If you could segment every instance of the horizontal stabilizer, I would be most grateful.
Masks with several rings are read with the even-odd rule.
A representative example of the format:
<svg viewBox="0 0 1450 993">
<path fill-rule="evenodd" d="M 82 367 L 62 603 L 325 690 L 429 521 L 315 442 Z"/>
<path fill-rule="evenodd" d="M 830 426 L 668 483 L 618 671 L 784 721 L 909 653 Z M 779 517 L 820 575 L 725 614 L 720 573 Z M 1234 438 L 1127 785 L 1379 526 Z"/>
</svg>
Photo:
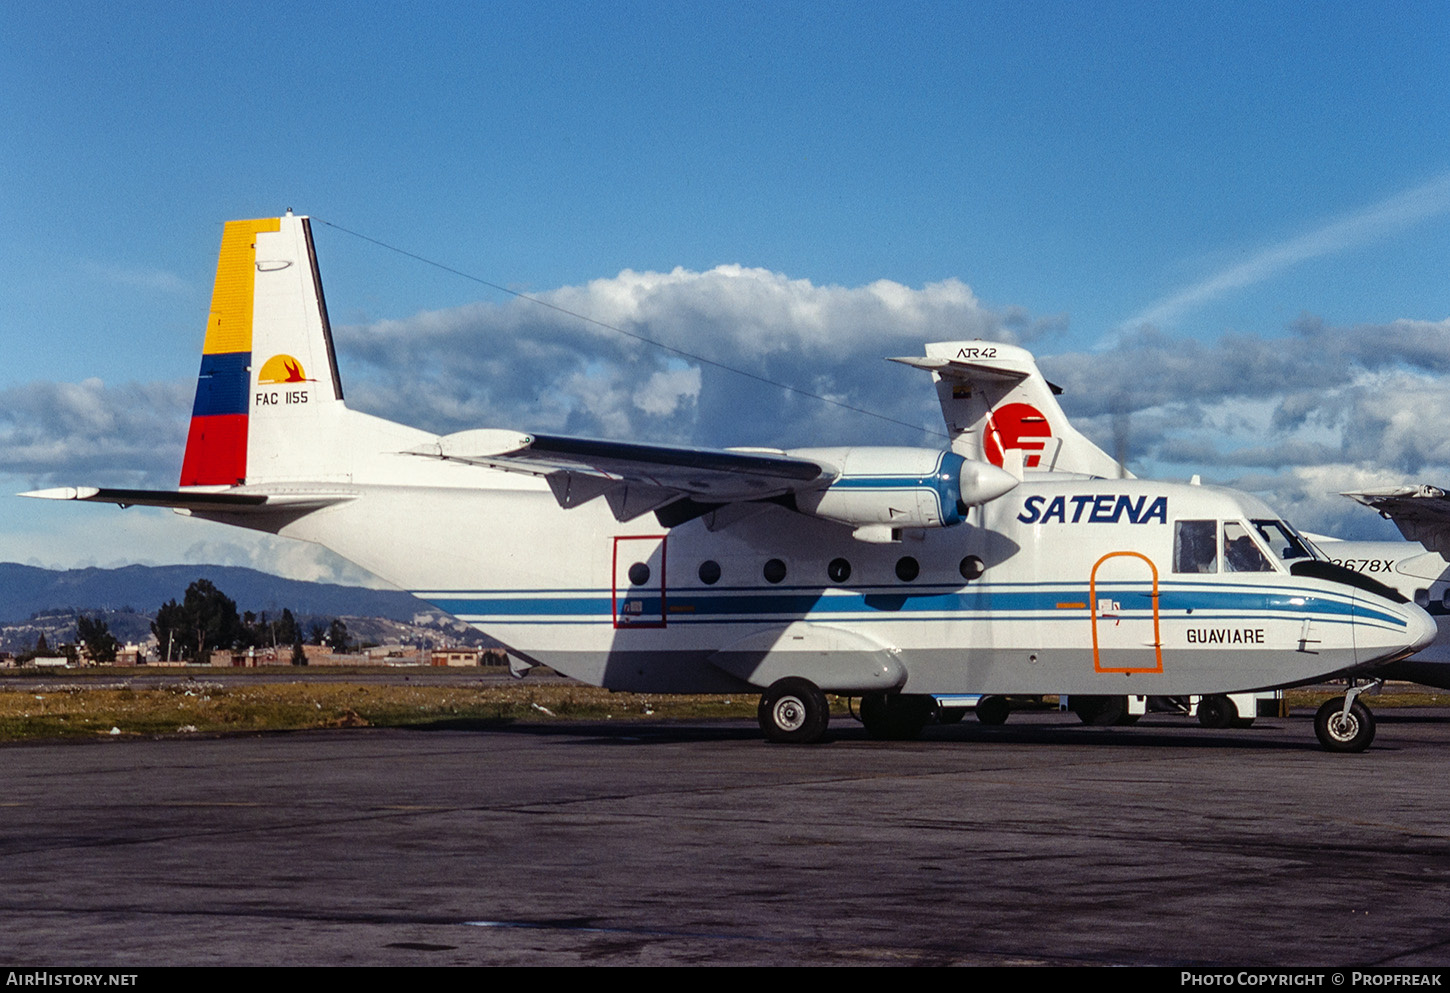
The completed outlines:
<svg viewBox="0 0 1450 993">
<path fill-rule="evenodd" d="M 247 492 L 217 492 L 193 490 L 153 490 L 87 487 L 62 487 L 26 492 L 18 495 L 33 498 L 118 504 L 123 507 L 136 506 L 162 507 L 201 513 L 245 513 L 249 511 L 302 510 L 316 509 L 354 498 L 352 494 L 324 493 L 300 493 L 274 494 Z"/>
<path fill-rule="evenodd" d="M 945 378 L 966 381 L 977 379 L 997 380 L 1006 383 L 1014 383 L 1028 378 L 1030 372 L 1025 370 L 993 366 L 947 358 L 927 356 L 923 357 L 909 356 L 907 357 L 887 357 L 890 361 L 933 372 Z"/>
</svg>

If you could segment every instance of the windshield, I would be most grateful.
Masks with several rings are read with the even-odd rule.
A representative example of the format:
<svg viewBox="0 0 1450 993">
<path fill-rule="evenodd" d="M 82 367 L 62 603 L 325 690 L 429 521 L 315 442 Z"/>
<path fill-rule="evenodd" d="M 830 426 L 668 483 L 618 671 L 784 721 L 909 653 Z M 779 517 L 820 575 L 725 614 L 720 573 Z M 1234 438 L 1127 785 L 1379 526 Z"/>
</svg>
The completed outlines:
<svg viewBox="0 0 1450 993">
<path fill-rule="evenodd" d="M 1312 545 L 1287 523 L 1279 520 L 1253 520 L 1252 524 L 1275 556 L 1282 561 L 1289 561 L 1299 559 L 1312 559 L 1322 557 L 1315 555 Z"/>
</svg>

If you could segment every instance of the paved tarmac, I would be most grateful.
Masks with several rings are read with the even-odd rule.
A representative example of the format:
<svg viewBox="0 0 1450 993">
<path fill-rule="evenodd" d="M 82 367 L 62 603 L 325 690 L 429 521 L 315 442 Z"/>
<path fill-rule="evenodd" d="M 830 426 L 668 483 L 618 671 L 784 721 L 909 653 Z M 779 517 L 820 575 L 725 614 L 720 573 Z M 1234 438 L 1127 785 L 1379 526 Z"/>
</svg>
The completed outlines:
<svg viewBox="0 0 1450 993">
<path fill-rule="evenodd" d="M 1242 730 L 1206 731 L 1182 718 L 1149 716 L 1132 728 L 1086 728 L 1057 713 L 1015 714 L 1004 728 L 965 723 L 933 728 L 917 743 L 871 743 L 851 720 L 833 722 L 834 740 L 817 747 L 768 746 L 749 722 L 445 726 L 435 730 L 344 730 L 229 737 L 17 745 L 0 748 L 0 964 L 100 966 L 195 964 L 908 964 L 1445 965 L 1450 962 L 1450 775 L 1450 711 L 1381 711 L 1378 741 L 1365 755 L 1329 755 L 1316 746 L 1309 711 Z"/>
</svg>

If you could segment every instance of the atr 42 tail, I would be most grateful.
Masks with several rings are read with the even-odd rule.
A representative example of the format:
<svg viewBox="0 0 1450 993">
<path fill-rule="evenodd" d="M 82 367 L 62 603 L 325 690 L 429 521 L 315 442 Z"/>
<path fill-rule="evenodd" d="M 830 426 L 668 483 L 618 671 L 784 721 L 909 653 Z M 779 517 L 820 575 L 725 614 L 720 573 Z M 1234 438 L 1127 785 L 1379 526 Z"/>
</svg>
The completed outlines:
<svg viewBox="0 0 1450 993">
<path fill-rule="evenodd" d="M 1042 376 L 1030 351 L 1014 346 L 985 341 L 963 342 L 932 342 L 925 346 L 926 357 L 897 357 L 890 360 L 932 372 L 953 451 L 969 459 L 980 460 L 1013 471 L 1050 471 L 1108 478 L 1134 478 L 1117 462 L 1073 428 L 1054 397 L 1061 391 Z"/>
</svg>

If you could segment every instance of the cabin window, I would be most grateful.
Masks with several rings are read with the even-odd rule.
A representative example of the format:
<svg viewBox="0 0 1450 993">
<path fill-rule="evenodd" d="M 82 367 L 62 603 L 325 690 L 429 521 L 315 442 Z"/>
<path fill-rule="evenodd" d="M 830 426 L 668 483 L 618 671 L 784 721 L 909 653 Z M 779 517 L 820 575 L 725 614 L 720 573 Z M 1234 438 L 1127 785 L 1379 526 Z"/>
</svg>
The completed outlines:
<svg viewBox="0 0 1450 993">
<path fill-rule="evenodd" d="M 647 564 L 641 562 L 637 562 L 629 567 L 628 574 L 629 579 L 632 585 L 639 586 L 646 584 L 649 580 L 651 573 Z"/>
<path fill-rule="evenodd" d="M 827 566 L 828 576 L 832 582 L 840 584 L 846 582 L 850 577 L 852 569 L 849 561 L 844 558 L 835 558 Z"/>
<path fill-rule="evenodd" d="M 918 577 L 920 570 L 919 562 L 913 556 L 904 556 L 897 561 L 895 568 L 896 577 L 903 582 L 911 582 Z"/>
<path fill-rule="evenodd" d="M 763 575 L 767 582 L 774 584 L 780 583 L 786 576 L 787 572 L 787 568 L 785 564 L 782 560 L 773 558 L 766 562 L 763 569 Z"/>
<path fill-rule="evenodd" d="M 959 567 L 960 573 L 965 580 L 970 581 L 977 579 L 985 572 L 984 562 L 978 557 L 974 555 L 969 555 L 961 560 Z"/>
<path fill-rule="evenodd" d="M 721 577 L 722 572 L 719 563 L 713 560 L 706 560 L 699 565 L 698 574 L 700 581 L 707 585 L 714 585 Z"/>
<path fill-rule="evenodd" d="M 1173 572 L 1178 573 L 1215 573 L 1217 569 L 1217 522 L 1213 520 L 1181 520 L 1175 522 Z"/>
<path fill-rule="evenodd" d="M 1226 521 L 1223 528 L 1224 554 L 1224 568 L 1226 572 L 1245 573 L 1275 571 L 1269 558 L 1253 539 L 1245 525 L 1236 521 Z"/>
</svg>

